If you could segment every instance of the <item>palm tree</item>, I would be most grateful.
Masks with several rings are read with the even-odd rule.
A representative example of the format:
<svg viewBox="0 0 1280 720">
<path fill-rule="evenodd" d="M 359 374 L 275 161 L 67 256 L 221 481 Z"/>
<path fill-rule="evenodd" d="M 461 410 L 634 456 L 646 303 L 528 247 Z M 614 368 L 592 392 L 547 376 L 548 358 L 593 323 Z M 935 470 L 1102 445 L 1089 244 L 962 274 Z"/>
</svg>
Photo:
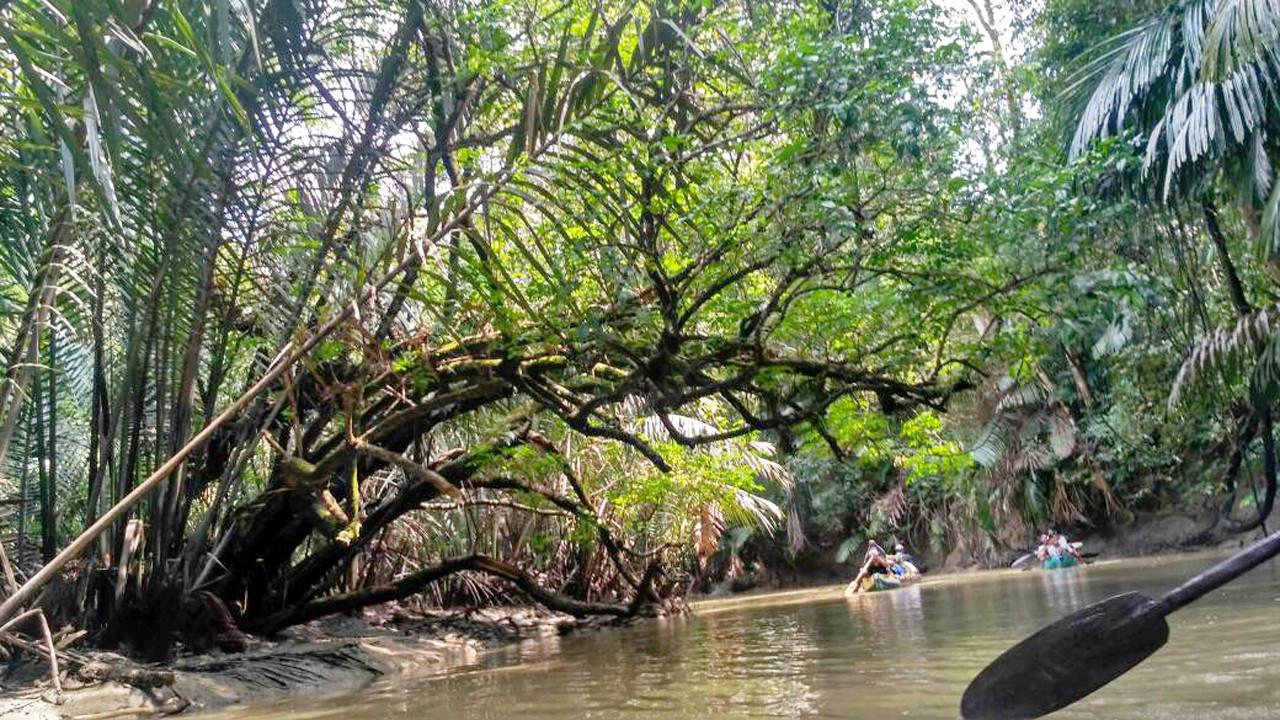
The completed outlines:
<svg viewBox="0 0 1280 720">
<path fill-rule="evenodd" d="M 1269 210 L 1265 241 L 1272 253 L 1278 249 L 1273 210 L 1280 199 L 1274 181 L 1274 163 L 1280 150 L 1276 130 L 1278 104 L 1276 71 L 1280 66 L 1280 6 L 1270 0 L 1181 0 L 1104 44 L 1096 57 L 1074 76 L 1067 95 L 1086 98 L 1070 146 L 1072 158 L 1082 156 L 1097 139 L 1134 131 L 1142 157 L 1142 179 L 1162 201 L 1199 200 L 1219 181 L 1234 192 L 1242 206 L 1252 211 Z"/>
<path fill-rule="evenodd" d="M 1180 0 L 1103 45 L 1102 51 L 1077 74 L 1067 93 L 1085 98 L 1069 151 L 1074 159 L 1083 155 L 1097 140 L 1114 135 L 1129 135 L 1141 156 L 1137 193 L 1170 205 L 1198 204 L 1220 265 L 1240 331 L 1214 333 L 1190 355 L 1172 390 L 1175 401 L 1186 382 L 1230 351 L 1239 351 L 1257 360 L 1251 382 L 1253 405 L 1240 428 L 1227 482 L 1232 488 L 1245 450 L 1257 432 L 1262 434 L 1268 488 L 1255 525 L 1264 521 L 1276 494 L 1276 455 L 1269 407 L 1276 394 L 1277 365 L 1268 359 L 1280 352 L 1280 336 L 1270 331 L 1265 314 L 1259 318 L 1232 257 L 1214 197 L 1222 192 L 1234 199 L 1252 236 L 1260 242 L 1272 264 L 1280 258 L 1280 182 L 1276 181 L 1275 165 L 1280 156 L 1280 2 L 1271 0 Z"/>
</svg>

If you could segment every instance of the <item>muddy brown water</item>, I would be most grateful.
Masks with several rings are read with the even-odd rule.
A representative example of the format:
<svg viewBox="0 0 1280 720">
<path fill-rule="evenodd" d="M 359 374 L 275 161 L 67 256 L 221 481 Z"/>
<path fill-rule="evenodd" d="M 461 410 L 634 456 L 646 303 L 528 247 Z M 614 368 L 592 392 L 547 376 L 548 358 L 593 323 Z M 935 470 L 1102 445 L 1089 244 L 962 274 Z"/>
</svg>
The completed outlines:
<svg viewBox="0 0 1280 720">
<path fill-rule="evenodd" d="M 477 665 L 435 676 L 391 678 L 347 697 L 306 698 L 203 716 L 240 720 L 448 718 L 452 720 L 535 720 L 570 718 L 634 720 L 728 718 L 956 718 L 959 697 L 969 680 L 991 659 L 1033 630 L 1084 605 L 1122 591 L 1140 590 L 1156 597 L 1222 556 L 1202 555 L 1106 562 L 1060 571 L 1002 572 L 938 578 L 914 587 L 845 599 L 836 587 L 702 605 L 694 617 L 529 642 L 486 655 Z M 1201 718 L 1242 719 L 1280 718 L 1280 569 L 1273 562 L 1170 617 L 1171 641 L 1148 661 L 1088 699 L 1050 717 L 1061 720 L 1091 718 L 1162 720 Z"/>
</svg>

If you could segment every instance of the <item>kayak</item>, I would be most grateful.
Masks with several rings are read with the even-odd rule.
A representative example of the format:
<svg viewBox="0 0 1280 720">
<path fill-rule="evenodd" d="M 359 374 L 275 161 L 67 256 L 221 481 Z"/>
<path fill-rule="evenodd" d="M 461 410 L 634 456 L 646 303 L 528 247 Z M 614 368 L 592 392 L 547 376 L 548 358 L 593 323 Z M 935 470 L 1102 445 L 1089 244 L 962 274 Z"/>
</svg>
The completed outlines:
<svg viewBox="0 0 1280 720">
<path fill-rule="evenodd" d="M 861 582 L 859 587 L 859 591 L 864 592 L 872 592 L 896 589 L 902 587 L 903 581 L 898 577 L 882 574 L 865 577 Z"/>
<path fill-rule="evenodd" d="M 1031 569 L 1031 564 L 1036 558 L 1036 554 L 1032 551 L 1019 557 L 1011 563 L 1010 567 L 1014 569 L 1020 569 L 1027 570 Z M 1053 558 L 1044 561 L 1043 567 L 1047 569 L 1056 569 L 1062 567 L 1070 567 L 1078 564 L 1074 557 L 1066 556 L 1062 556 L 1072 561 L 1067 564 L 1058 564 L 1050 565 L 1049 563 Z M 1071 543 L 1072 547 L 1077 550 L 1083 548 L 1083 542 L 1077 541 Z M 1084 554 L 1087 557 L 1097 556 L 1097 553 Z"/>
<path fill-rule="evenodd" d="M 857 593 L 866 593 L 897 589 L 907 584 L 913 583 L 919 580 L 921 576 L 919 574 L 907 575 L 901 577 L 885 574 L 875 574 L 863 578 L 856 586 L 852 582 L 845 590 L 846 595 Z"/>
<path fill-rule="evenodd" d="M 1066 555 L 1047 558 L 1042 564 L 1042 568 L 1047 570 L 1054 569 L 1060 569 L 1069 568 L 1077 565 L 1077 560 L 1072 556 Z"/>
</svg>

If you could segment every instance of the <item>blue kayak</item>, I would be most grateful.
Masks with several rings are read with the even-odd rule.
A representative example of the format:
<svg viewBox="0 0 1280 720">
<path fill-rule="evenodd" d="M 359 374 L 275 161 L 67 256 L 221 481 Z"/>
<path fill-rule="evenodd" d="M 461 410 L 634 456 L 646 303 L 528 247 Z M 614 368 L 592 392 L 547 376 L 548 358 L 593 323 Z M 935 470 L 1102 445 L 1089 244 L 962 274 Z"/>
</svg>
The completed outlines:
<svg viewBox="0 0 1280 720">
<path fill-rule="evenodd" d="M 1047 570 L 1068 568 L 1077 565 L 1077 561 L 1073 556 L 1067 555 L 1052 557 L 1048 558 L 1043 562 L 1042 567 Z"/>
</svg>

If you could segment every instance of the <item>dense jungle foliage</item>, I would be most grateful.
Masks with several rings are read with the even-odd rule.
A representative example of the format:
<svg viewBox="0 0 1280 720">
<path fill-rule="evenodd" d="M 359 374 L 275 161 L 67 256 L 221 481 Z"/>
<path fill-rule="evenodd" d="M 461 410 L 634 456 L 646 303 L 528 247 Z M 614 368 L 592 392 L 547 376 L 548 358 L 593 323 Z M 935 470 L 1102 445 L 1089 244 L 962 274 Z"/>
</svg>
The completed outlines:
<svg viewBox="0 0 1280 720">
<path fill-rule="evenodd" d="M 1268 0 L 1043 0 L 94 0 L 0 0 L 0 470 L 0 536 L 6 579 L 0 622 L 36 600 L 54 623 L 86 628 L 96 642 L 164 658 L 177 640 L 197 649 L 394 599 L 449 605 L 531 599 L 570 614 L 627 616 L 744 575 L 846 560 L 866 537 L 895 537 L 954 561 L 993 562 L 1027 545 L 1037 526 L 1099 526 L 1149 510 L 1212 504 L 1233 531 L 1258 525 L 1275 500 L 1273 401 L 1280 369 L 1274 272 L 1280 249 L 1280 185 L 1276 181 L 1280 7 Z"/>
</svg>

